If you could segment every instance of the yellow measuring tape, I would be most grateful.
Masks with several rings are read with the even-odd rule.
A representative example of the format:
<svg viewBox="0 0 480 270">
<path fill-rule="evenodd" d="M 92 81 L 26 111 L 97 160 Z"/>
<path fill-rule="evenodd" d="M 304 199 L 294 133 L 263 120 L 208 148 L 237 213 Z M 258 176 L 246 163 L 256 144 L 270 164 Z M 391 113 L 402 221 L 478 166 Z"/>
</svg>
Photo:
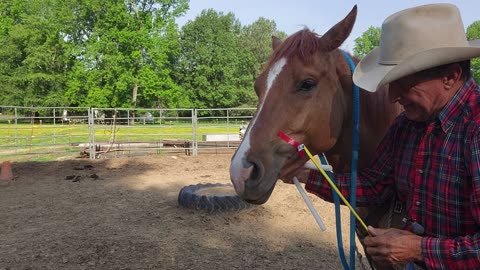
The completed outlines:
<svg viewBox="0 0 480 270">
<path fill-rule="evenodd" d="M 363 221 L 355 210 L 342 194 L 338 189 L 335 184 L 330 178 L 323 168 L 318 163 L 310 152 L 305 145 L 301 144 L 298 148 L 298 150 L 303 149 L 307 155 L 317 168 L 320 172 L 325 178 L 344 203 L 350 210 L 363 227 L 368 233 L 368 228 L 364 221 Z"/>
</svg>

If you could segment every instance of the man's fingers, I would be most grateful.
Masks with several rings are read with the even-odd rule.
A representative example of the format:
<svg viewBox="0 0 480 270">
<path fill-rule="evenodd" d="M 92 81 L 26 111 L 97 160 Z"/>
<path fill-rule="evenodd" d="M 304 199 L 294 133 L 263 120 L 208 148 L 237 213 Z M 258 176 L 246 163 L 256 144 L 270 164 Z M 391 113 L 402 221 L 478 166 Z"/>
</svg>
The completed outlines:
<svg viewBox="0 0 480 270">
<path fill-rule="evenodd" d="M 382 244 L 378 241 L 378 239 L 377 238 L 370 236 L 368 236 L 364 238 L 363 243 L 366 247 L 376 247 Z"/>
</svg>

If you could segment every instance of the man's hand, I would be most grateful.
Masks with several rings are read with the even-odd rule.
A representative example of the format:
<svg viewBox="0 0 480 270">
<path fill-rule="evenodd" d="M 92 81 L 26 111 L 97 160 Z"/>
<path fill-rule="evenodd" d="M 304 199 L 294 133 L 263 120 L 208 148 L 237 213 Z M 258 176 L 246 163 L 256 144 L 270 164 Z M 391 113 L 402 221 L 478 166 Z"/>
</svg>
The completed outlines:
<svg viewBox="0 0 480 270">
<path fill-rule="evenodd" d="M 369 226 L 369 232 L 370 236 L 365 237 L 363 242 L 366 248 L 366 252 L 375 260 L 380 262 L 384 262 L 392 264 L 405 263 L 413 261 L 423 261 L 421 253 L 421 243 L 422 237 L 416 235 L 408 231 L 393 228 L 389 229 L 380 229 Z"/>
</svg>

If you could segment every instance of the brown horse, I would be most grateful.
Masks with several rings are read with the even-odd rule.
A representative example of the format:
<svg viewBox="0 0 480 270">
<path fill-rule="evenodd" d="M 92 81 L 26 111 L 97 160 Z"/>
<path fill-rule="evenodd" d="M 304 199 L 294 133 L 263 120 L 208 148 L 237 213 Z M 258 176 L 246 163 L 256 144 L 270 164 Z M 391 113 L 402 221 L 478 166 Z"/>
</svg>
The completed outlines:
<svg viewBox="0 0 480 270">
<path fill-rule="evenodd" d="M 273 53 L 266 67 L 256 80 L 254 86 L 259 99 L 256 113 L 249 126 L 241 144 L 232 158 L 230 169 L 230 175 L 237 194 L 248 202 L 262 204 L 268 200 L 278 179 L 289 174 L 307 161 L 308 157 L 299 157 L 297 150 L 277 137 L 278 131 L 282 131 L 295 140 L 306 145 L 313 154 L 324 153 L 336 172 L 348 172 L 351 166 L 353 89 L 352 74 L 347 61 L 338 48 L 350 34 L 355 21 L 357 10 L 355 6 L 349 14 L 322 36 L 305 29 L 293 34 L 283 42 L 275 38 L 272 39 Z M 372 93 L 361 90 L 360 95 L 359 148 L 359 169 L 367 166 L 374 151 L 392 121 L 401 111 L 401 106 L 388 101 L 388 91 L 379 91 Z M 367 209 L 367 212 L 380 213 L 376 210 Z M 364 219 L 367 213 L 361 212 Z"/>
</svg>

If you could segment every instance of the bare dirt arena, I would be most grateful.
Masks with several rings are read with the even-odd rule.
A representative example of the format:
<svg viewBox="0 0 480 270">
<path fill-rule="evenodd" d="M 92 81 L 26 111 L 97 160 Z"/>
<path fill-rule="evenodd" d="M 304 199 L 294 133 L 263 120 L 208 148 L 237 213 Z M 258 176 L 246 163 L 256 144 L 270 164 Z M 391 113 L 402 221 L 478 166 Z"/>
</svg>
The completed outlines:
<svg viewBox="0 0 480 270">
<path fill-rule="evenodd" d="M 14 183 L 10 186 L 0 185 L 0 269 L 338 269 L 342 269 L 337 249 L 333 205 L 309 195 L 328 229 L 322 233 L 294 185 L 285 184 L 279 181 L 270 200 L 262 206 L 237 212 L 210 214 L 204 211 L 187 209 L 177 205 L 178 192 L 183 186 L 201 183 L 229 183 L 229 163 L 232 154 L 206 154 L 195 157 L 179 155 L 174 155 L 92 160 L 84 159 L 66 160 L 42 163 L 26 162 L 13 163 Z M 344 245 L 348 249 L 348 212 L 343 208 Z"/>
</svg>

